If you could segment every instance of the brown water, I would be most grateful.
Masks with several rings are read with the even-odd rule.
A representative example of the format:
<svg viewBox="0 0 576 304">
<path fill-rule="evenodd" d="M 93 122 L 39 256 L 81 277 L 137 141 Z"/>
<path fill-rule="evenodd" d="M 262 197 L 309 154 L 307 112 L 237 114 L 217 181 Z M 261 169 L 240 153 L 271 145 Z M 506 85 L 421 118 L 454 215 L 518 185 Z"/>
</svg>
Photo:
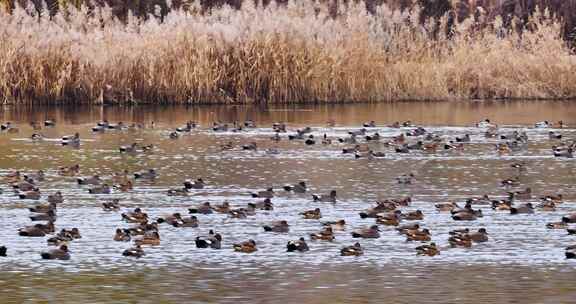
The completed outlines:
<svg viewBox="0 0 576 304">
<path fill-rule="evenodd" d="M 533 122 L 563 120 L 568 127 L 558 131 L 568 140 L 576 140 L 576 102 L 516 102 L 508 103 L 405 103 L 345 106 L 315 106 L 261 109 L 248 107 L 82 108 L 2 108 L 0 122 L 11 121 L 19 127 L 19 133 L 0 133 L 0 176 L 15 169 L 26 172 L 43 168 L 49 175 L 40 185 L 44 196 L 60 189 L 66 201 L 58 210 L 57 229 L 78 227 L 84 238 L 71 242 L 72 260 L 59 262 L 41 260 L 38 252 L 47 249 L 46 238 L 17 237 L 17 229 L 30 224 L 27 208 L 37 203 L 17 199 L 5 183 L 0 198 L 0 220 L 3 228 L 0 244 L 8 247 L 8 257 L 0 259 L 1 302 L 105 302 L 290 302 L 318 303 L 329 302 L 382 303 L 384 298 L 396 303 L 572 303 L 576 297 L 574 262 L 564 259 L 564 247 L 576 243 L 564 230 L 547 230 L 544 225 L 576 210 L 575 160 L 553 158 L 550 147 L 559 141 L 548 140 L 547 129 L 532 129 Z M 119 213 L 101 211 L 101 202 L 118 197 L 124 209 L 141 207 L 153 217 L 181 211 L 205 201 L 219 203 L 227 199 L 236 207 L 254 201 L 248 194 L 271 186 L 277 187 L 304 179 L 315 193 L 338 192 L 338 204 L 313 203 L 309 195 L 280 193 L 273 200 L 275 211 L 263 211 L 246 219 L 230 219 L 223 215 L 199 215 L 200 228 L 175 228 L 163 225 L 160 230 L 162 245 L 146 249 L 146 256 L 138 260 L 123 258 L 121 252 L 131 245 L 112 241 L 115 228 L 130 226 L 120 221 Z M 372 149 L 389 153 L 385 159 L 358 159 L 341 153 L 342 144 L 306 146 L 301 142 L 284 140 L 277 144 L 269 140 L 272 122 L 285 121 L 291 130 L 304 126 L 314 126 L 314 134 L 340 138 L 370 119 L 382 126 L 395 121 L 409 120 L 447 139 L 471 133 L 472 139 L 463 152 L 452 152 L 396 154 L 381 143 L 371 143 Z M 529 169 L 522 177 L 522 187 L 531 186 L 537 196 L 562 192 L 566 202 L 556 211 L 514 216 L 484 208 L 485 217 L 471 223 L 458 223 L 433 208 L 434 203 L 488 194 L 503 198 L 507 190 L 498 186 L 500 180 L 515 175 L 509 163 L 526 160 Z M 373 205 L 376 199 L 397 198 L 409 195 L 414 199 L 408 210 L 422 209 L 426 216 L 420 224 L 432 230 L 433 240 L 443 248 L 441 255 L 432 258 L 415 256 L 416 244 L 408 243 L 391 228 L 382 226 L 381 239 L 360 240 L 366 251 L 360 258 L 339 257 L 339 249 L 354 242 L 349 231 L 372 224 L 374 219 L 360 219 L 357 213 Z M 157 167 L 161 176 L 154 182 L 137 182 L 133 192 L 93 196 L 71 178 L 58 176 L 55 168 L 80 163 L 82 177 L 98 173 L 104 176 L 126 169 L 134 171 Z M 311 251 L 303 254 L 285 253 L 285 242 L 320 230 L 319 221 L 301 219 L 299 212 L 320 207 L 323 221 L 344 218 L 348 223 L 347 231 L 338 233 L 334 242 L 309 242 Z M 472 126 L 487 116 L 502 126 L 501 134 L 524 129 L 530 138 L 528 149 L 500 157 L 495 151 L 496 139 L 484 139 L 483 130 Z M 487 227 L 491 241 L 468 249 L 447 249 L 448 230 L 464 227 Z M 78 131 L 83 141 L 79 148 L 64 147 L 56 140 L 33 142 L 27 139 L 33 131 L 28 122 L 55 118 L 58 126 L 40 131 L 52 140 Z M 100 120 L 146 123 L 155 122 L 155 128 L 93 134 L 89 128 Z M 242 133 L 215 133 L 206 128 L 214 121 L 241 121 L 253 118 L 259 128 Z M 205 178 L 208 186 L 188 197 L 167 197 L 166 189 L 179 186 L 184 179 Z M 195 249 L 194 237 L 205 234 L 213 228 L 224 236 L 223 250 Z M 118 146 L 135 142 L 156 144 L 152 154 L 120 155 Z M 199 121 L 200 128 L 175 140 L 168 139 L 168 132 L 188 120 Z M 257 141 L 261 152 L 220 151 L 219 145 L 229 141 L 239 144 Z M 232 252 L 230 244 L 251 238 L 257 240 L 259 251 L 250 255 Z M 283 218 L 292 225 L 288 234 L 263 233 L 262 225 Z M 418 178 L 413 185 L 399 185 L 394 177 L 413 171 Z M 370 128 L 389 138 L 409 129 Z M 264 148 L 280 147 L 278 155 L 265 154 Z M 328 119 L 336 120 L 336 128 L 326 128 Z"/>
</svg>

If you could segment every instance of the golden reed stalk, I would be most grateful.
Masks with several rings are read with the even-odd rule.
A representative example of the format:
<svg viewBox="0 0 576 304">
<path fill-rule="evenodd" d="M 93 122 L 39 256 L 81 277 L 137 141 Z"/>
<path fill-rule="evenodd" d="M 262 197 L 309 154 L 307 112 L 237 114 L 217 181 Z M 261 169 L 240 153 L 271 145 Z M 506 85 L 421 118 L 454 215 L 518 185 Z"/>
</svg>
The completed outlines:
<svg viewBox="0 0 576 304">
<path fill-rule="evenodd" d="M 15 7 L 10 13 L 0 9 L 0 102 L 23 103 L 94 103 L 98 102 L 183 103 L 240 103 L 365 102 L 412 100 L 523 98 L 562 99 L 576 96 L 576 59 L 561 38 L 561 24 L 546 13 L 535 13 L 527 23 L 531 30 L 520 33 L 513 28 L 505 28 L 498 17 L 489 23 L 482 13 L 456 24 L 450 37 L 442 30 L 433 35 L 437 27 L 444 28 L 448 17 L 422 24 L 418 19 L 418 8 L 402 12 L 384 5 L 375 7 L 372 14 L 367 12 L 364 4 L 342 4 L 333 12 L 334 7 L 311 1 L 290 1 L 285 5 L 256 6 L 247 0 L 240 10 L 224 7 L 201 13 L 200 5 L 194 3 L 170 12 L 160 23 L 157 18 L 140 19 L 130 16 L 123 22 L 114 17 L 110 8 L 98 7 L 91 11 L 84 7 L 77 9 L 71 5 L 51 17 L 31 8 Z"/>
</svg>

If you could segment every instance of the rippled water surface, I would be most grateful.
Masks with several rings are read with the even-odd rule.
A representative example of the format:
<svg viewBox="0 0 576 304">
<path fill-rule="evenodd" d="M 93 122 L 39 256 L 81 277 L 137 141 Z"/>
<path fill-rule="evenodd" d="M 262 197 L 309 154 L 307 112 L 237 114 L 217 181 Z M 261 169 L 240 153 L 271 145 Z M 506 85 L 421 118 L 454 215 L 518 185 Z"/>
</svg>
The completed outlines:
<svg viewBox="0 0 576 304">
<path fill-rule="evenodd" d="M 8 246 L 8 257 L 0 258 L 0 293 L 4 302 L 183 302 L 331 302 L 382 303 L 385 298 L 397 303 L 573 303 L 576 298 L 576 264 L 564 258 L 564 248 L 576 242 L 565 230 L 547 230 L 545 224 L 576 210 L 576 168 L 574 159 L 553 158 L 551 147 L 561 141 L 548 139 L 549 130 L 562 134 L 565 141 L 576 140 L 576 103 L 516 102 L 510 103 L 406 103 L 373 105 L 284 107 L 261 109 L 248 107 L 84 108 L 1 108 L 0 122 L 12 121 L 20 130 L 16 133 L 0 132 L 0 176 L 14 170 L 28 172 L 45 169 L 48 178 L 39 184 L 44 197 L 39 201 L 20 200 L 4 181 L 0 198 L 0 245 Z M 121 221 L 120 212 L 104 212 L 101 203 L 118 197 L 124 210 L 142 207 L 152 218 L 186 210 L 206 201 L 217 204 L 227 200 L 236 208 L 255 201 L 249 193 L 275 187 L 274 211 L 262 211 L 245 219 L 231 219 L 224 214 L 199 215 L 200 228 L 178 228 L 160 225 L 161 246 L 145 248 L 146 256 L 135 261 L 120 254 L 132 244 L 112 241 L 115 228 L 131 226 Z M 416 257 L 414 243 L 408 242 L 392 228 L 381 226 L 381 238 L 360 240 L 366 251 L 361 257 L 340 257 L 339 249 L 355 242 L 350 231 L 372 225 L 375 219 L 362 219 L 357 215 L 378 200 L 411 196 L 413 201 L 404 211 L 420 209 L 426 215 L 420 224 L 431 230 L 433 240 L 442 248 L 439 257 Z M 521 188 L 532 187 L 536 204 L 540 195 L 563 193 L 565 202 L 556 211 L 514 216 L 482 206 L 485 216 L 471 223 L 453 222 L 449 214 L 436 212 L 433 204 L 489 194 L 493 198 L 504 198 L 508 190 L 499 186 L 499 181 L 515 175 L 511 162 L 526 161 L 528 170 L 521 177 Z M 28 210 L 54 191 L 62 191 L 66 201 L 58 207 L 57 229 L 79 227 L 83 238 L 69 243 L 72 257 L 69 261 L 42 261 L 39 252 L 48 249 L 45 238 L 18 237 L 17 229 L 31 224 Z M 387 157 L 369 160 L 342 154 L 343 144 L 306 146 L 302 141 L 289 141 L 285 137 L 296 129 L 311 125 L 315 136 L 343 137 L 372 119 L 381 127 L 368 128 L 368 135 L 377 132 L 386 138 L 369 145 L 373 150 L 387 152 Z M 384 142 L 413 128 L 396 129 L 384 127 L 392 122 L 410 120 L 447 140 L 470 133 L 471 139 L 462 151 L 416 152 L 398 155 Z M 107 195 L 92 195 L 72 177 L 59 176 L 56 168 L 80 163 L 82 177 L 97 174 L 106 177 L 126 169 L 132 172 L 156 167 L 160 176 L 153 182 L 136 181 L 134 191 Z M 500 140 L 484 138 L 483 129 L 474 127 L 474 123 L 487 117 L 499 124 L 501 135 L 524 130 L 531 139 L 527 149 L 500 156 L 493 147 Z M 334 242 L 311 242 L 308 253 L 286 253 L 286 242 L 321 230 L 321 221 L 346 219 L 347 231 L 337 233 Z M 487 227 L 491 241 L 465 249 L 450 249 L 447 240 L 450 229 Z M 314 193 L 326 193 L 333 189 L 339 194 L 337 204 L 313 202 L 310 194 L 289 194 L 280 187 L 304 180 Z M 102 119 L 145 124 L 148 128 L 95 134 L 89 129 Z M 258 127 L 247 131 L 215 133 L 208 129 L 213 121 L 241 121 L 252 118 Z M 185 197 L 168 197 L 165 190 L 181 186 L 182 181 L 200 177 L 206 181 L 208 186 Z M 206 234 L 212 228 L 224 237 L 222 250 L 198 249 L 193 245 L 196 236 Z M 118 147 L 134 142 L 156 145 L 152 152 L 129 155 L 118 153 Z M 201 127 L 175 140 L 168 137 L 169 132 L 189 120 L 197 121 Z M 262 225 L 279 219 L 290 222 L 290 233 L 264 233 Z M 259 250 L 252 254 L 235 253 L 230 244 L 250 239 L 256 240 Z M 257 142 L 260 151 L 220 150 L 220 145 L 230 141 L 237 145 Z M 286 121 L 289 130 L 278 143 L 271 141 L 273 122 Z M 79 131 L 82 141 L 79 148 L 61 146 L 58 138 Z M 565 122 L 564 129 L 535 129 L 533 123 L 544 120 Z M 55 118 L 57 126 L 33 131 L 28 122 Z M 298 213 L 319 207 L 323 214 L 322 220 L 304 220 Z M 413 185 L 399 185 L 395 177 L 411 172 L 417 176 Z M 51 139 L 36 143 L 27 139 L 36 131 Z M 266 148 L 278 147 L 280 154 L 266 154 Z M 327 127 L 326 121 L 334 119 L 336 127 Z"/>
</svg>

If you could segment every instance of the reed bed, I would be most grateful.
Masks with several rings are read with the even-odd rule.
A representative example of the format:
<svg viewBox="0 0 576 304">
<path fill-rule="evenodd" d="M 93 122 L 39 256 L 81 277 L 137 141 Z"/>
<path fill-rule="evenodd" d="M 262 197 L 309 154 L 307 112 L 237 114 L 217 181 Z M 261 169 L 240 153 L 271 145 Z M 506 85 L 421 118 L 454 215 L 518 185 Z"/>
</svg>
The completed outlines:
<svg viewBox="0 0 576 304">
<path fill-rule="evenodd" d="M 245 2 L 240 9 L 224 6 L 204 12 L 199 3 L 188 3 L 180 8 L 171 10 L 162 18 L 137 18 L 129 14 L 124 21 L 117 18 L 109 7 L 76 8 L 70 4 L 53 15 L 30 7 L 14 7 L 10 12 L 0 9 L 0 102 L 11 103 L 230 103 L 368 102 L 406 100 L 483 99 L 564 99 L 576 96 L 576 58 L 562 38 L 562 23 L 546 11 L 536 11 L 527 21 L 529 31 L 518 31 L 504 23 L 498 16 L 489 21 L 482 12 L 456 23 L 448 31 L 449 14 L 422 22 L 419 7 L 401 10 L 382 5 L 372 7 L 370 14 L 363 3 L 341 3 L 337 6 L 317 2 L 289 0 L 284 6 L 272 3 L 266 6 Z"/>
</svg>

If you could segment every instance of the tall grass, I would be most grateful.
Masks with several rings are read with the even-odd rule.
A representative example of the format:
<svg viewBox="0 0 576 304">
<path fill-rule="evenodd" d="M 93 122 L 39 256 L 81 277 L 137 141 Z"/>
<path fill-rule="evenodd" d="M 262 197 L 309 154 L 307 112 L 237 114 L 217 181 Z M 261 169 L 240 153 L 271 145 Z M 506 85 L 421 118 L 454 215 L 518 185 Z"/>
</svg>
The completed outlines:
<svg viewBox="0 0 576 304">
<path fill-rule="evenodd" d="M 0 9 L 0 101 L 23 103 L 92 103 L 96 102 L 201 103 L 374 102 L 372 101 L 510 98 L 568 98 L 576 96 L 576 59 L 561 37 L 562 24 L 545 12 L 537 12 L 526 20 L 529 30 L 521 32 L 505 26 L 499 17 L 489 20 L 482 12 L 455 24 L 450 31 L 442 30 L 449 21 L 448 15 L 421 23 L 419 7 L 401 11 L 384 5 L 372 7 L 374 13 L 368 13 L 363 3 L 341 3 L 337 6 L 315 2 L 290 0 L 285 6 L 272 3 L 264 8 L 245 1 L 240 10 L 225 6 L 205 12 L 198 3 L 188 3 L 180 9 L 172 9 L 160 23 L 158 18 L 140 19 L 129 14 L 125 20 L 118 20 L 109 7 L 79 8 L 69 5 L 52 16 L 45 11 L 16 5 L 10 13 Z"/>
</svg>

